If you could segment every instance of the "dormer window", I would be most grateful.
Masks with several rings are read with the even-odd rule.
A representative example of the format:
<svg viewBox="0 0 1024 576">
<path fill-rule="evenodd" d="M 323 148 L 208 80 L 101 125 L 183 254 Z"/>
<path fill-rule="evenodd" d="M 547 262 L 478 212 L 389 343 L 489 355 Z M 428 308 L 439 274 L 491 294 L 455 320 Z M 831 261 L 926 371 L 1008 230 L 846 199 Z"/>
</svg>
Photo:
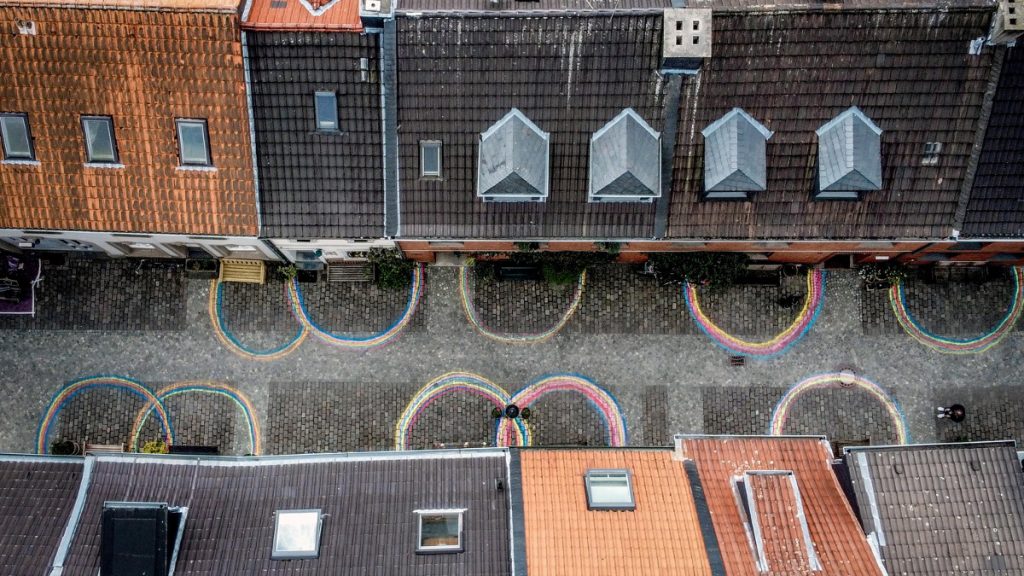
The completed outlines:
<svg viewBox="0 0 1024 576">
<path fill-rule="evenodd" d="M 634 110 L 627 108 L 592 135 L 590 146 L 589 177 L 589 188 L 588 201 L 593 202 L 650 202 L 661 195 L 661 151 L 660 134 L 652 129 Z"/>
<path fill-rule="evenodd" d="M 741 476 L 734 478 L 734 485 L 740 508 L 740 513 L 748 527 L 748 536 L 752 536 L 758 571 L 764 573 L 803 573 L 822 570 L 810 533 L 795 472 L 787 470 L 769 470 L 765 471 L 747 471 Z M 795 542 L 794 534 L 800 539 Z"/>
<path fill-rule="evenodd" d="M 319 550 L 322 526 L 322 515 L 320 509 L 307 509 L 303 510 L 280 510 L 276 512 L 274 538 L 271 559 L 286 559 L 315 558 L 319 556 Z"/>
<path fill-rule="evenodd" d="M 628 470 L 620 469 L 610 470 L 591 470 L 586 473 L 585 485 L 589 510 L 625 510 L 630 511 L 635 510 L 635 501 L 632 487 L 631 476 Z"/>
<path fill-rule="evenodd" d="M 817 199 L 858 199 L 860 192 L 880 190 L 882 186 L 880 128 L 857 107 L 851 107 L 817 130 L 818 142 L 818 169 L 819 175 Z"/>
<path fill-rule="evenodd" d="M 774 134 L 739 107 L 734 109 L 701 131 L 704 138 L 704 183 L 706 198 L 711 199 L 747 199 L 750 192 L 766 191 L 766 157 L 767 141 Z"/>
<path fill-rule="evenodd" d="M 463 551 L 462 535 L 463 531 L 463 516 L 466 509 L 444 509 L 440 510 L 417 510 L 413 512 L 418 515 L 418 524 L 417 553 L 455 553 Z"/>
<path fill-rule="evenodd" d="M 480 136 L 478 162 L 477 194 L 483 201 L 516 202 L 542 202 L 549 194 L 549 165 L 550 135 L 542 130 L 517 109 L 513 109 Z"/>
</svg>

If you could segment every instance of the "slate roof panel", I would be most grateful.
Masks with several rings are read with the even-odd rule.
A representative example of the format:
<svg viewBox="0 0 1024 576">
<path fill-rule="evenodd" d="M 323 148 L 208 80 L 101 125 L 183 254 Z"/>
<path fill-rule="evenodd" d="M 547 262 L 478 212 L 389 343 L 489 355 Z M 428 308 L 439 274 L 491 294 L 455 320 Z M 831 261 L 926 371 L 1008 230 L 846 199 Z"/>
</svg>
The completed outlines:
<svg viewBox="0 0 1024 576">
<path fill-rule="evenodd" d="M 1019 46 L 1007 50 L 968 206 L 961 237 L 976 237 L 1017 238 L 1024 237 L 1024 46 Z"/>
<path fill-rule="evenodd" d="M 593 133 L 630 106 L 656 131 L 663 129 L 663 79 L 657 74 L 660 63 L 661 16 L 639 15 L 593 18 L 554 14 L 544 18 L 515 17 L 428 17 L 398 19 L 398 58 L 402 237 L 451 238 L 640 238 L 653 236 L 654 207 L 650 204 L 596 204 L 587 202 L 589 140 Z M 477 142 L 480 134 L 515 107 L 550 135 L 550 194 L 544 203 L 484 203 L 476 197 Z M 442 140 L 445 163 L 442 181 L 418 179 L 419 140 Z"/>
<path fill-rule="evenodd" d="M 866 532 L 880 534 L 882 557 L 889 573 L 911 576 L 928 576 L 953 573 L 1015 574 L 1024 572 L 1024 478 L 1013 442 L 850 449 L 845 458 Z"/>
<path fill-rule="evenodd" d="M 697 78 L 688 78 L 683 85 L 668 233 L 673 238 L 788 239 L 825 238 L 944 238 L 950 235 L 992 61 L 992 47 L 975 57 L 966 55 L 970 41 L 987 33 L 992 10 L 958 7 L 939 10 L 869 11 L 715 12 L 713 55 Z M 740 107 L 775 133 L 767 147 L 767 191 L 752 194 L 750 202 L 701 201 L 703 142 L 698 132 L 734 107 Z M 816 129 L 855 104 L 882 129 L 882 191 L 864 193 L 858 202 L 813 201 L 818 166 Z M 944 142 L 940 166 L 921 166 L 924 144 L 930 141 Z"/>
<path fill-rule="evenodd" d="M 178 233 L 255 236 L 258 228 L 241 50 L 236 11 L 211 12 L 202 7 L 172 11 L 118 8 L 88 9 L 0 6 L 0 20 L 32 19 L 37 24 L 38 35 L 2 34 L 0 40 L 0 110 L 28 113 L 39 166 L 0 165 L 0 227 L 152 233 Z M 84 114 L 113 115 L 117 147 L 124 169 L 87 168 L 80 116 Z M 210 148 L 216 171 L 180 171 L 175 118 L 205 118 L 208 123 Z"/>
<path fill-rule="evenodd" d="M 45 574 L 52 563 L 75 501 L 83 472 L 83 462 L 54 461 L 48 458 L 8 460 L 0 457 L 0 574 Z"/>
<path fill-rule="evenodd" d="M 523 510 L 526 542 L 526 566 L 529 574 L 561 576 L 653 576 L 667 574 L 682 576 L 711 575 L 690 486 L 682 463 L 672 460 L 671 450 L 558 450 L 528 449 L 520 451 L 522 471 Z M 590 469 L 626 469 L 631 472 L 636 509 L 632 511 L 589 511 L 583 477 Z"/>
<path fill-rule="evenodd" d="M 251 32 L 246 33 L 249 56 L 263 226 L 262 235 L 273 238 L 378 238 L 384 235 L 384 206 L 379 71 L 378 36 L 347 33 L 301 32 Z M 333 91 L 337 94 L 340 133 L 324 133 L 315 131 L 314 92 Z M 360 58 L 367 58 L 370 81 L 362 81 Z"/>
<path fill-rule="evenodd" d="M 831 468 L 831 454 L 824 439 L 801 437 L 686 437 L 681 440 L 681 455 L 696 463 L 711 513 L 726 569 L 728 574 L 755 576 L 759 574 L 733 485 L 733 477 L 751 470 L 791 470 L 796 478 L 811 539 L 822 567 L 820 576 L 880 576 L 881 572 L 858 522 Z"/>
</svg>

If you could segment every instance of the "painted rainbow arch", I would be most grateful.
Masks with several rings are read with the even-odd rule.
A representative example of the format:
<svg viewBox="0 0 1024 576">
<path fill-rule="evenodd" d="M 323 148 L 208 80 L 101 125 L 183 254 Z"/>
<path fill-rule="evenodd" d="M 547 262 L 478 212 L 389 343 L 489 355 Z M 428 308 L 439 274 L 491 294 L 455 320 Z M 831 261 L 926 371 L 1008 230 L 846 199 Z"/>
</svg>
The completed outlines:
<svg viewBox="0 0 1024 576">
<path fill-rule="evenodd" d="M 883 389 L 877 384 L 866 378 L 851 373 L 831 372 L 809 377 L 790 388 L 777 403 L 772 414 L 769 431 L 769 435 L 782 435 L 791 410 L 796 400 L 809 391 L 821 389 L 854 387 L 872 396 L 885 408 L 893 424 L 897 434 L 897 444 L 910 444 L 909 428 L 904 414 L 898 403 Z"/>
<path fill-rule="evenodd" d="M 237 355 L 250 360 L 266 361 L 278 360 L 290 354 L 302 344 L 308 335 L 307 329 L 301 324 L 293 337 L 282 345 L 266 350 L 257 350 L 249 347 L 242 343 L 229 329 L 223 311 L 223 284 L 218 280 L 213 280 L 211 283 L 208 307 L 209 314 L 215 335 L 224 347 Z"/>
<path fill-rule="evenodd" d="M 249 398 L 239 390 L 226 384 L 212 381 L 185 381 L 170 385 L 156 392 L 155 396 L 162 402 L 169 398 L 186 393 L 200 393 L 218 395 L 230 399 L 242 412 L 247 422 L 250 447 L 249 455 L 262 455 L 261 429 L 255 409 Z M 132 433 L 129 444 L 132 451 L 136 451 L 140 434 L 145 423 L 156 408 L 154 404 L 149 404 L 141 409 L 137 414 L 132 427 Z"/>
<path fill-rule="evenodd" d="M 908 308 L 906 300 L 905 287 L 903 282 L 893 285 L 889 292 L 889 301 L 899 324 L 907 334 L 922 344 L 941 353 L 952 354 L 973 354 L 986 351 L 1000 343 L 1012 330 L 1024 309 L 1024 271 L 1019 267 L 1013 267 L 1012 274 L 1014 285 L 1012 301 L 1006 313 L 996 326 L 986 333 L 975 337 L 958 339 L 943 337 L 928 331 L 913 317 Z"/>
<path fill-rule="evenodd" d="M 479 375 L 462 372 L 451 372 L 443 375 L 431 381 L 417 392 L 396 422 L 394 433 L 396 450 L 408 450 L 411 431 L 424 411 L 435 401 L 446 396 L 457 394 L 470 394 L 483 398 L 499 409 L 503 409 L 508 405 L 514 403 L 523 408 L 530 406 L 544 395 L 555 392 L 569 392 L 581 394 L 588 399 L 604 422 L 610 446 L 624 446 L 628 440 L 625 420 L 620 407 L 613 396 L 589 379 L 577 374 L 556 374 L 543 377 L 531 383 L 512 395 L 493 382 Z M 528 446 L 532 444 L 532 433 L 526 421 L 521 418 L 512 419 L 501 418 L 496 421 L 494 441 L 495 446 Z"/>
<path fill-rule="evenodd" d="M 729 334 L 714 323 L 704 312 L 700 306 L 697 287 L 689 282 L 683 288 L 687 308 L 698 326 L 715 344 L 733 354 L 760 359 L 765 359 L 777 356 L 785 352 L 803 338 L 817 320 L 824 305 L 825 293 L 825 272 L 815 268 L 807 274 L 807 295 L 801 310 L 790 326 L 769 340 L 758 342 L 747 341 Z"/>
<path fill-rule="evenodd" d="M 141 398 L 157 413 L 164 435 L 164 440 L 167 445 L 173 444 L 174 438 L 174 432 L 167 412 L 161 400 L 139 381 L 119 376 L 102 375 L 83 378 L 70 382 L 55 394 L 40 420 L 37 432 L 37 443 L 36 450 L 38 454 L 47 454 L 47 441 L 53 424 L 66 403 L 83 392 L 101 389 L 109 389 L 126 391 Z"/>
<path fill-rule="evenodd" d="M 467 319 L 476 331 L 489 339 L 506 344 L 533 344 L 546 342 L 562 330 L 580 306 L 587 279 L 586 271 L 581 272 L 574 290 L 569 306 L 557 322 L 553 326 L 542 332 L 517 334 L 505 334 L 497 332 L 487 327 L 481 319 L 473 303 L 469 285 L 470 267 L 464 266 L 460 268 L 459 279 L 459 286 L 461 302 Z"/>
</svg>

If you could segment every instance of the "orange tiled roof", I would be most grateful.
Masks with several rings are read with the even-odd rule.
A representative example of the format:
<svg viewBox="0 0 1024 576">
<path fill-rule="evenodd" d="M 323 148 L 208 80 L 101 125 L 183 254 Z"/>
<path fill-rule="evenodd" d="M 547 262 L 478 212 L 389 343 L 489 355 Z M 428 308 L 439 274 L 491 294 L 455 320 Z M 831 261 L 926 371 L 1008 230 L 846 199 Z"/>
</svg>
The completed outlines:
<svg viewBox="0 0 1024 576">
<path fill-rule="evenodd" d="M 36 22 L 37 35 L 2 34 L 0 42 L 0 112 L 27 112 L 39 166 L 0 165 L 0 227 L 150 233 L 175 233 L 256 236 L 257 232 L 255 194 L 238 21 L 236 12 L 87 9 L 0 5 L 0 21 L 11 23 L 20 18 Z M 80 119 L 81 115 L 112 115 L 122 168 L 85 168 L 85 148 Z M 216 171 L 179 171 L 175 118 L 200 118 L 208 121 L 210 149 Z"/>
<path fill-rule="evenodd" d="M 78 8 L 126 8 L 140 10 L 152 10 L 157 9 L 178 10 L 215 11 L 236 12 L 239 4 L 239 0 L 0 0 L 0 6 L 45 7 Z"/>
<path fill-rule="evenodd" d="M 682 463 L 673 461 L 669 450 L 531 450 L 521 451 L 523 501 L 527 568 L 530 575 L 576 576 L 649 576 L 662 575 L 687 576 L 710 575 L 710 570 L 688 480 Z M 632 511 L 588 511 L 583 477 L 589 469 L 612 469 L 626 468 L 631 472 L 636 508 Z"/>
<path fill-rule="evenodd" d="M 857 520 L 831 468 L 831 454 L 823 441 L 814 438 L 687 438 L 682 441 L 681 455 L 696 462 L 728 575 L 823 576 L 881 576 L 881 572 Z M 811 571 L 802 528 L 795 516 L 796 499 L 788 476 L 748 476 L 761 529 L 769 572 L 759 572 L 746 523 L 740 512 L 734 478 L 743 476 L 746 471 L 792 471 L 796 479 L 810 537 L 823 570 Z"/>
<path fill-rule="evenodd" d="M 244 16 L 242 27 L 246 29 L 272 31 L 302 30 L 313 31 L 338 31 L 361 32 L 363 28 L 359 13 L 359 0 L 249 0 Z"/>
</svg>

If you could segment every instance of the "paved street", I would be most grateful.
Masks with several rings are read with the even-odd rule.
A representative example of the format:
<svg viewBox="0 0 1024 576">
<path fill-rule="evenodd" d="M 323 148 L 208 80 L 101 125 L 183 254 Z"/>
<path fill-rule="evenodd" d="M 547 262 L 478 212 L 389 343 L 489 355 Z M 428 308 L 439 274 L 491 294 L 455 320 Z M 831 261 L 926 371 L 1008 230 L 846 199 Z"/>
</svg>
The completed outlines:
<svg viewBox="0 0 1024 576">
<path fill-rule="evenodd" d="M 140 442 L 160 436 L 157 413 L 137 422 L 148 401 L 125 387 L 96 386 L 81 389 L 44 418 L 56 393 L 75 380 L 98 376 L 128 378 L 148 393 L 162 390 L 177 444 L 215 445 L 228 454 L 392 449 L 399 434 L 411 448 L 494 443 L 493 398 L 523 398 L 532 444 L 604 445 L 622 417 L 629 445 L 666 445 L 674 432 L 767 434 L 774 417 L 778 429 L 786 433 L 825 434 L 839 443 L 894 443 L 906 432 L 914 442 L 1024 438 L 1024 396 L 1019 378 L 1024 340 L 1017 325 L 1001 342 L 979 354 L 942 354 L 909 337 L 897 321 L 885 290 L 865 290 L 854 271 L 828 271 L 820 314 L 800 310 L 808 289 L 804 277 L 786 278 L 781 286 L 743 286 L 716 294 L 698 289 L 701 310 L 717 327 L 740 340 L 767 341 L 804 316 L 815 324 L 778 356 L 764 360 L 748 357 L 740 367 L 695 324 L 678 287 L 662 286 L 622 265 L 593 269 L 565 328 L 546 341 L 530 344 L 505 344 L 501 334 L 538 335 L 559 322 L 576 294 L 573 286 L 551 287 L 538 282 L 468 280 L 467 297 L 482 328 L 474 329 L 462 306 L 457 269 L 429 267 L 416 311 L 383 346 L 362 350 L 320 336 L 321 332 L 362 336 L 387 330 L 407 309 L 409 292 L 384 292 L 365 284 L 301 284 L 303 304 L 319 331 L 306 327 L 300 341 L 269 362 L 234 352 L 216 335 L 210 313 L 210 281 L 185 280 L 177 270 L 146 270 L 127 262 L 88 263 L 72 259 L 62 267 L 45 269 L 36 319 L 0 317 L 0 389 L 0 451 L 34 452 L 41 420 L 51 423 L 46 441 L 61 438 L 99 443 L 128 442 L 137 423 Z M 915 279 L 906 284 L 906 307 L 926 330 L 953 340 L 983 334 L 999 323 L 1013 300 L 1013 279 L 1006 273 L 981 283 L 969 277 L 944 278 L 932 285 Z M 300 331 L 283 280 L 272 274 L 265 285 L 223 285 L 220 312 L 226 332 L 253 352 L 286 346 Z M 968 419 L 960 425 L 934 418 L 934 407 L 955 402 L 967 405 Z M 438 386 L 414 401 L 422 387 L 450 372 L 460 372 L 451 389 Z M 828 376 L 793 389 L 809 377 L 851 371 L 855 382 Z M 245 413 L 250 407 L 257 425 L 251 428 Z"/>
</svg>

